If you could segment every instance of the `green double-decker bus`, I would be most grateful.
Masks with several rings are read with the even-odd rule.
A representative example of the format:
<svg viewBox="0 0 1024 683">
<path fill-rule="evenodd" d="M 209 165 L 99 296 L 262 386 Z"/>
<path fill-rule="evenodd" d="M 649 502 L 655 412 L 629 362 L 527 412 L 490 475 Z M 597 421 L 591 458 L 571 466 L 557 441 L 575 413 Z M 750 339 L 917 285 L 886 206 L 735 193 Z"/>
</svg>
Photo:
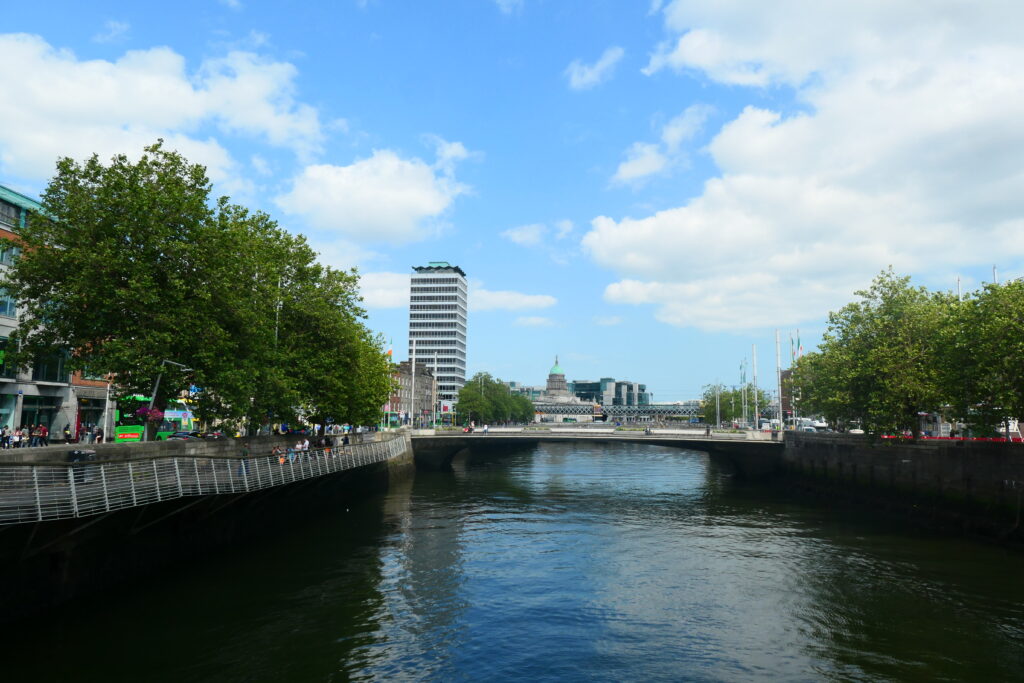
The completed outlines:
<svg viewBox="0 0 1024 683">
<path fill-rule="evenodd" d="M 156 431 L 155 440 L 163 440 L 176 432 L 183 431 L 194 431 L 196 422 L 191 409 L 183 400 L 170 400 Z M 120 407 L 115 413 L 114 442 L 137 442 L 142 440 L 144 432 L 145 422 L 143 418 L 131 412 L 125 414 L 121 412 Z M 145 403 L 149 400 L 143 396 L 132 396 L 123 400 L 127 403 Z"/>
</svg>

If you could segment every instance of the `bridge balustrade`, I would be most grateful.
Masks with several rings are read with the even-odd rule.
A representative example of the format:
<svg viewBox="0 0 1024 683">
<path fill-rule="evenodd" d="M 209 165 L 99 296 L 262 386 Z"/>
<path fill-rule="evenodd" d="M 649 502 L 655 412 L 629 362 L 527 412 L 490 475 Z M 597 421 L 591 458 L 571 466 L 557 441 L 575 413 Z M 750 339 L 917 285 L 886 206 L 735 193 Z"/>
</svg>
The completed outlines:
<svg viewBox="0 0 1024 683">
<path fill-rule="evenodd" d="M 338 447 L 252 457 L 154 457 L 136 460 L 77 462 L 64 464 L 0 463 L 0 526 L 96 515 L 186 497 L 244 493 L 309 479 L 385 461 L 400 455 L 409 448 L 409 436 L 393 435 L 391 439 Z"/>
</svg>

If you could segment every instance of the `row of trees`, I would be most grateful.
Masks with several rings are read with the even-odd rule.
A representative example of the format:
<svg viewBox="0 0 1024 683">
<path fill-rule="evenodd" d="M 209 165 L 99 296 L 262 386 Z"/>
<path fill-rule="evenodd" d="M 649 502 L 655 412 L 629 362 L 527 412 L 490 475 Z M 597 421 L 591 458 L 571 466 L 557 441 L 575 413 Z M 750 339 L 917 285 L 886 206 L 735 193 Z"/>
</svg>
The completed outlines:
<svg viewBox="0 0 1024 683">
<path fill-rule="evenodd" d="M 533 403 L 525 396 L 511 393 L 509 386 L 484 371 L 475 375 L 460 389 L 457 408 L 463 421 L 475 420 L 479 424 L 506 422 L 532 422 L 534 417 Z"/>
<path fill-rule="evenodd" d="M 305 419 L 359 423 L 375 423 L 391 389 L 390 365 L 381 340 L 364 325 L 356 270 L 342 271 L 320 265 L 304 237 L 286 232 L 269 216 L 231 203 L 225 196 L 213 202 L 205 169 L 162 147 L 162 141 L 148 148 L 137 162 L 119 155 L 106 165 L 95 156 L 83 163 L 64 157 L 41 199 L 43 211 L 32 216 L 19 236 L 22 254 L 7 272 L 3 286 L 22 306 L 8 358 L 25 367 L 39 354 L 62 348 L 70 353 L 70 367 L 94 375 L 113 375 L 119 395 L 149 394 L 162 372 L 157 406 L 191 384 L 199 387 L 195 406 L 200 419 L 255 424 Z"/>
<path fill-rule="evenodd" d="M 769 407 L 769 394 L 761 389 L 755 389 L 751 382 L 745 386 L 727 386 L 723 384 L 711 384 L 704 387 L 701 401 L 704 421 L 708 423 L 714 423 L 718 414 L 722 423 L 742 422 L 748 420 L 753 420 L 756 390 L 757 408 L 762 412 Z M 746 414 L 744 414 L 744 399 L 746 403 Z"/>
<path fill-rule="evenodd" d="M 835 425 L 859 423 L 870 433 L 895 433 L 909 430 L 918 437 L 921 413 L 941 412 L 947 420 L 961 420 L 979 434 L 992 433 L 1012 417 L 1024 417 L 1024 282 L 1018 280 L 1002 284 L 991 284 L 962 298 L 951 292 L 930 292 L 922 287 L 911 287 L 909 278 L 898 276 L 890 269 L 879 274 L 868 290 L 855 293 L 860 299 L 829 315 L 828 328 L 818 352 L 805 355 L 794 367 L 791 390 L 799 396 L 802 413 L 819 413 Z"/>
</svg>

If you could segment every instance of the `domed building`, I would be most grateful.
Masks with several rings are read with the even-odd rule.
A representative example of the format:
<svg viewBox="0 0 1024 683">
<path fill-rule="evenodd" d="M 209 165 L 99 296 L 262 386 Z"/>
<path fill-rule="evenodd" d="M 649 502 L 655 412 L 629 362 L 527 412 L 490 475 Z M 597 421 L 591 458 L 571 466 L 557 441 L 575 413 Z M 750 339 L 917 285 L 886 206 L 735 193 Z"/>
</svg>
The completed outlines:
<svg viewBox="0 0 1024 683">
<path fill-rule="evenodd" d="M 537 421 L 550 422 L 587 422 L 592 421 L 595 410 L 593 404 L 585 402 L 570 392 L 564 373 L 556 356 L 554 366 L 550 369 L 545 390 L 533 401 L 536 411 Z"/>
<path fill-rule="evenodd" d="M 559 365 L 558 357 L 556 354 L 555 363 L 549 372 L 545 391 L 543 397 L 550 401 L 562 402 L 559 399 L 566 401 L 572 400 L 578 402 L 578 399 L 569 392 L 564 372 Z"/>
</svg>

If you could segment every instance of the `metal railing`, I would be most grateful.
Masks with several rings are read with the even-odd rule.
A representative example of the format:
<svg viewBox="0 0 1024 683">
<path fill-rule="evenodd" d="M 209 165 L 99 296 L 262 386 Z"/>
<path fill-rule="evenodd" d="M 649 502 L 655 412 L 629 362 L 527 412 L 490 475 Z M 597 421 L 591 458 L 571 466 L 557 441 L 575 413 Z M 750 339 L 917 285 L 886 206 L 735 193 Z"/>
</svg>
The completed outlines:
<svg viewBox="0 0 1024 683">
<path fill-rule="evenodd" d="M 385 461 L 402 454 L 410 445 L 409 436 L 401 435 L 388 440 L 304 451 L 289 449 L 283 454 L 248 457 L 158 457 L 124 461 L 93 461 L 58 464 L 0 463 L 0 526 L 93 515 L 185 497 L 243 493 L 309 479 Z"/>
</svg>

